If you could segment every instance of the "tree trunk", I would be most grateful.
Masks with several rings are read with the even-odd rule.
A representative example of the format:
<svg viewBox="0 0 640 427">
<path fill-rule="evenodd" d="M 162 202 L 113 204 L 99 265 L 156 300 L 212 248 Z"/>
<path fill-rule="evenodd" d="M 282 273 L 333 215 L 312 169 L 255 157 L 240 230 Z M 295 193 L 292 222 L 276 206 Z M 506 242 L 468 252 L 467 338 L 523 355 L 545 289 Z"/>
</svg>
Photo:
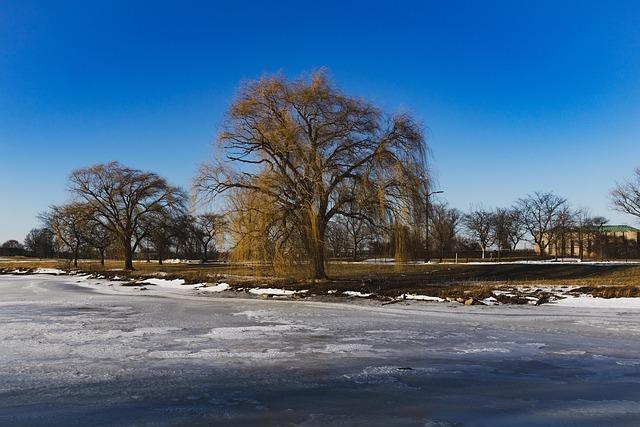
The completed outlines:
<svg viewBox="0 0 640 427">
<path fill-rule="evenodd" d="M 203 263 L 206 263 L 208 258 L 208 253 L 207 248 L 208 244 L 204 244 L 203 247 Z"/>
<path fill-rule="evenodd" d="M 357 250 L 358 246 L 356 238 L 354 238 L 353 245 L 354 243 L 352 258 L 353 261 L 357 261 Z"/>
<path fill-rule="evenodd" d="M 77 268 L 78 266 L 78 255 L 79 249 L 76 247 L 73 252 L 74 254 L 74 268 Z"/>
<path fill-rule="evenodd" d="M 325 262 L 325 253 L 324 240 L 326 227 L 326 223 L 322 221 L 323 215 L 314 214 L 311 210 L 309 214 L 309 219 L 307 235 L 308 236 L 307 245 L 312 278 L 318 280 L 326 279 Z"/>
<path fill-rule="evenodd" d="M 126 239 L 126 237 L 123 241 L 124 258 L 124 269 L 126 270 L 130 270 L 130 271 L 134 270 L 132 259 L 133 257 L 133 253 L 131 245 L 131 239 Z"/>
<path fill-rule="evenodd" d="M 326 278 L 325 263 L 324 251 L 321 244 L 316 245 L 316 249 L 312 261 L 311 259 L 313 270 L 313 278 L 319 280 Z"/>
<path fill-rule="evenodd" d="M 105 251 L 104 249 L 100 249 L 100 258 L 101 266 L 104 267 L 105 263 Z"/>
</svg>

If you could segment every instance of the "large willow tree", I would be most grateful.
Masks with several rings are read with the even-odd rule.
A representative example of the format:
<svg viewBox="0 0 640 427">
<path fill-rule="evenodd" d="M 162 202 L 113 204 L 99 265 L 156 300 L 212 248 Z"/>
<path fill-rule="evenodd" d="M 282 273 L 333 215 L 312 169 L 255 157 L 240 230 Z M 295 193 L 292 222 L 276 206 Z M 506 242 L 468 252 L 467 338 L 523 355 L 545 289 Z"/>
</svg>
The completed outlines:
<svg viewBox="0 0 640 427">
<path fill-rule="evenodd" d="M 197 183 L 198 188 L 213 197 L 231 190 L 235 215 L 252 216 L 251 225 L 245 224 L 246 234 L 239 239 L 245 247 L 270 247 L 274 255 L 288 252 L 294 259 L 302 255 L 313 279 L 325 278 L 325 233 L 330 222 L 335 215 L 358 216 L 375 224 L 390 223 L 400 214 L 409 210 L 426 177 L 424 139 L 420 126 L 407 114 L 388 115 L 368 102 L 345 95 L 330 82 L 324 72 L 317 72 L 292 82 L 279 75 L 266 77 L 243 85 L 230 108 L 218 140 L 222 155 L 216 163 L 203 165 Z M 262 242 L 246 243 L 253 239 L 271 239 L 269 246 Z"/>
</svg>

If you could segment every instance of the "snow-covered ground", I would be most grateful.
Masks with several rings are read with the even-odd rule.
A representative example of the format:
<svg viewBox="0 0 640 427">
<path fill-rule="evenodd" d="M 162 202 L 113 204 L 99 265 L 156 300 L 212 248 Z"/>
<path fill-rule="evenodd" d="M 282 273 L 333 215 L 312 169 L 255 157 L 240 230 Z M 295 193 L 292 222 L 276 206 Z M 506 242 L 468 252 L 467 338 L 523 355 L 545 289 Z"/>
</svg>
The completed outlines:
<svg viewBox="0 0 640 427">
<path fill-rule="evenodd" d="M 101 279 L 48 275 L 0 276 L 0 425 L 305 425 L 531 426 L 535 425 L 638 426 L 640 418 L 640 310 L 633 308 L 596 308 L 566 303 L 538 306 L 476 306 L 408 301 L 382 307 L 379 302 L 361 298 L 344 299 L 350 303 L 220 298 L 226 288 L 201 295 L 207 287 L 157 281 L 134 287 Z"/>
</svg>

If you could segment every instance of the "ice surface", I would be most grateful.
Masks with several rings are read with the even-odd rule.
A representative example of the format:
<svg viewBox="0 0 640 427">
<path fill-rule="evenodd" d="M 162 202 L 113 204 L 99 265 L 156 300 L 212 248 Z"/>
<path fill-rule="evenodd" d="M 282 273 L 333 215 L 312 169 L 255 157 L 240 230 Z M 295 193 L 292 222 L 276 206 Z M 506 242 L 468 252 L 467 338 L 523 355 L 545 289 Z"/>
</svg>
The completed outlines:
<svg viewBox="0 0 640 427">
<path fill-rule="evenodd" d="M 197 296 L 198 285 L 157 282 L 146 291 L 108 280 L 46 275 L 0 276 L 0 425 L 162 425 L 297 425 L 538 426 L 637 426 L 640 418 L 640 311 L 632 307 L 574 307 L 562 303 L 539 306 L 471 306 L 400 301 L 387 307 L 372 299 L 342 299 L 349 303 L 223 298 L 214 293 Z"/>
</svg>

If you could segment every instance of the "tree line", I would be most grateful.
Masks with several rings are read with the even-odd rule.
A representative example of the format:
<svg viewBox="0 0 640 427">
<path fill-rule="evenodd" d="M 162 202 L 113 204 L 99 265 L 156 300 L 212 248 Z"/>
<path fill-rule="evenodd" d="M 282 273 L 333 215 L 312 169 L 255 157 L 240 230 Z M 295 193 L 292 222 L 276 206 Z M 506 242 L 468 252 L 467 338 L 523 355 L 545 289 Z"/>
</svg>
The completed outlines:
<svg viewBox="0 0 640 427">
<path fill-rule="evenodd" d="M 124 269 L 133 269 L 133 260 L 135 252 L 148 253 L 151 248 L 160 264 L 170 254 L 196 255 L 207 261 L 215 250 L 216 243 L 223 233 L 224 223 L 222 215 L 210 212 L 193 215 L 188 214 L 186 192 L 168 184 L 165 179 L 156 174 L 126 167 L 116 162 L 111 162 L 76 170 L 69 177 L 69 188 L 74 200 L 66 204 L 52 206 L 40 217 L 45 227 L 32 230 L 25 240 L 25 245 L 34 255 L 45 257 L 62 252 L 67 253 L 77 268 L 79 256 L 97 254 L 103 266 L 108 251 L 124 260 Z"/>
<path fill-rule="evenodd" d="M 428 152 L 421 124 L 407 112 L 389 114 L 367 101 L 346 95 L 329 80 L 324 70 L 291 81 L 280 75 L 268 76 L 242 85 L 228 111 L 217 141 L 219 155 L 211 162 L 202 165 L 194 181 L 192 198 L 155 173 L 142 171 L 113 162 L 75 170 L 69 176 L 70 203 L 53 206 L 40 216 L 45 227 L 31 231 L 24 244 L 34 255 L 47 256 L 62 250 L 76 263 L 80 257 L 96 253 L 103 263 L 108 253 L 123 259 L 125 269 L 133 269 L 133 258 L 151 250 L 159 261 L 172 254 L 198 255 L 205 261 L 222 241 L 230 259 L 263 261 L 281 269 L 304 268 L 313 279 L 325 278 L 327 257 L 358 259 L 387 254 L 398 261 L 436 256 L 442 259 L 460 250 L 479 250 L 483 259 L 490 249 L 515 251 L 525 239 L 540 248 L 541 254 L 569 232 L 591 230 L 607 222 L 604 218 L 590 215 L 586 210 L 571 209 L 565 199 L 552 193 L 534 193 L 518 200 L 512 207 L 495 209 L 473 208 L 465 213 L 442 202 L 430 203 L 433 185 L 427 162 Z M 633 180 L 617 185 L 611 196 L 617 209 L 640 217 L 640 171 Z M 192 215 L 188 207 L 190 198 L 205 202 L 218 201 L 219 211 Z"/>
</svg>

